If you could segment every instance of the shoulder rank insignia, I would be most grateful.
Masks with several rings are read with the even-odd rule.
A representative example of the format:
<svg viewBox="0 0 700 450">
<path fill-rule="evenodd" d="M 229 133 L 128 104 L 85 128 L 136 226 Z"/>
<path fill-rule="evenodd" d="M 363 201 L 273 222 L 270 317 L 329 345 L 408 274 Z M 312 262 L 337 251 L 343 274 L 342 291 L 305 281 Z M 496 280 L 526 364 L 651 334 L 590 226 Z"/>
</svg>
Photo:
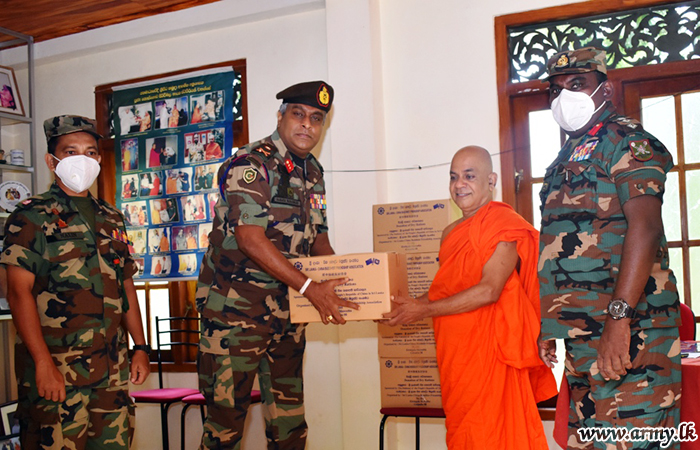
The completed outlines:
<svg viewBox="0 0 700 450">
<path fill-rule="evenodd" d="M 619 116 L 614 121 L 620 125 L 625 126 L 631 129 L 635 129 L 638 128 L 639 124 L 640 123 L 635 120 L 627 117 Z"/>
<path fill-rule="evenodd" d="M 641 140 L 635 141 L 630 141 L 629 146 L 633 156 L 636 160 L 644 162 L 649 160 L 653 157 L 653 152 L 652 148 L 648 139 Z"/>
<path fill-rule="evenodd" d="M 294 169 L 294 163 L 290 160 L 292 159 L 285 159 L 284 164 L 285 167 L 288 173 L 291 173 Z"/>
<path fill-rule="evenodd" d="M 243 180 L 248 184 L 252 183 L 256 179 L 257 175 L 257 170 L 253 168 L 246 168 L 244 171 L 243 176 Z"/>
<path fill-rule="evenodd" d="M 253 152 L 255 152 L 259 153 L 266 158 L 269 158 L 273 152 L 274 149 L 272 145 L 267 143 L 264 143 L 260 145 L 253 149 Z"/>
</svg>

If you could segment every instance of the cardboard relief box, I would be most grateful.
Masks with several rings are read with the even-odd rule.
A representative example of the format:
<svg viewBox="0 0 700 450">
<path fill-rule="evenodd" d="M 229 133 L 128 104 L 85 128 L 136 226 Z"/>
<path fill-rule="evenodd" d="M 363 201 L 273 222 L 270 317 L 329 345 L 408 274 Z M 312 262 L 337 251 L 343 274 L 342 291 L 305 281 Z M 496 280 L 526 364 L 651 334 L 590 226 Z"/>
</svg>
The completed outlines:
<svg viewBox="0 0 700 450">
<path fill-rule="evenodd" d="M 342 307 L 340 311 L 344 318 L 352 321 L 381 319 L 383 314 L 391 310 L 391 295 L 407 295 L 408 291 L 405 255 L 391 252 L 369 253 L 312 257 L 291 259 L 290 262 L 299 270 L 315 282 L 347 277 L 350 281 L 337 287 L 336 292 L 339 297 L 356 303 L 361 306 L 360 311 Z M 290 288 L 289 293 L 291 321 L 295 323 L 316 322 L 321 321 L 318 311 L 307 299 L 295 290 Z"/>
<path fill-rule="evenodd" d="M 424 253 L 415 253 L 406 255 L 407 265 L 407 272 L 409 295 L 412 297 L 417 297 L 425 293 L 429 290 L 433 280 L 439 268 L 439 252 L 426 252 Z"/>
<path fill-rule="evenodd" d="M 390 251 L 407 253 L 434 252 L 439 251 L 441 236 L 445 227 L 462 216 L 462 212 L 450 199 L 442 200 L 374 205 L 373 212 L 374 250 L 380 252 Z"/>
<path fill-rule="evenodd" d="M 378 324 L 379 335 L 378 344 L 379 357 L 436 357 L 436 352 L 433 325 L 432 319 L 428 318 L 411 324 L 392 326 Z M 407 254 L 407 267 L 409 295 L 415 298 L 428 291 L 439 266 L 437 252 Z"/>
<path fill-rule="evenodd" d="M 436 358 L 405 358 L 383 357 L 380 360 L 381 393 L 381 408 L 400 407 L 425 408 L 442 408 L 439 373 Z"/>
<path fill-rule="evenodd" d="M 387 325 L 379 324 L 378 353 L 380 357 L 436 357 L 436 348 L 432 318 L 428 318 L 420 321 L 409 324 L 391 327 Z"/>
</svg>

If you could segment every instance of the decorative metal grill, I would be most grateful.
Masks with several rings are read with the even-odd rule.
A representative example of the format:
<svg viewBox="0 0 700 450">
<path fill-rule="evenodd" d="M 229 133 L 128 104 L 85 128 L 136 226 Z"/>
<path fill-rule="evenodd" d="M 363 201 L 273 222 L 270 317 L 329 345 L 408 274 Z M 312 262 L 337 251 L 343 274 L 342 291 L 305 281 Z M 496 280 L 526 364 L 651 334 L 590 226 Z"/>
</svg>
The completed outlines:
<svg viewBox="0 0 700 450">
<path fill-rule="evenodd" d="M 608 68 L 619 68 L 649 65 L 700 58 L 700 0 L 685 2 L 637 9 L 614 13 L 532 25 L 509 28 L 509 47 L 511 60 L 510 73 L 511 82 L 516 83 L 544 78 L 546 74 L 546 63 L 551 56 L 559 51 L 591 46 L 606 50 Z"/>
<path fill-rule="evenodd" d="M 242 74 L 238 72 L 235 73 L 236 76 L 233 82 L 234 102 L 233 106 L 234 120 L 243 120 L 242 107 Z"/>
</svg>

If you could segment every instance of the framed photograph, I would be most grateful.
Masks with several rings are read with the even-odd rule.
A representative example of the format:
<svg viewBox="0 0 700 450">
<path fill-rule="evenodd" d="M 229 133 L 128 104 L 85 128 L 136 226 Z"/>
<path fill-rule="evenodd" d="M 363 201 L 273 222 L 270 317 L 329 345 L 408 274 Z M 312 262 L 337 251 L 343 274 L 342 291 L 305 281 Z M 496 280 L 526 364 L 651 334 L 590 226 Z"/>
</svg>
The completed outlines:
<svg viewBox="0 0 700 450">
<path fill-rule="evenodd" d="M 151 103 L 143 103 L 139 104 L 124 106 L 118 108 L 119 121 L 120 127 L 120 135 L 123 136 L 132 133 L 151 131 L 153 123 L 152 114 L 152 107 Z"/>
<path fill-rule="evenodd" d="M 17 407 L 17 402 L 15 401 L 0 405 L 0 415 L 2 423 L 3 432 L 3 436 L 14 434 L 19 432 L 19 422 L 14 418 Z"/>
<path fill-rule="evenodd" d="M 24 116 L 25 115 L 13 68 L 0 66 L 0 112 Z"/>
<path fill-rule="evenodd" d="M 21 448 L 18 435 L 8 435 L 10 436 L 0 437 L 0 450 L 20 450 Z"/>
<path fill-rule="evenodd" d="M 0 319 L 4 319 L 12 317 L 11 316 L 11 312 L 9 306 L 9 304 L 6 298 L 7 297 L 0 297 Z"/>
<path fill-rule="evenodd" d="M 4 320 L 11 319 L 11 313 L 8 302 L 6 298 L 6 292 L 3 286 L 7 287 L 7 279 L 6 270 L 4 266 L 0 268 L 0 320 Z M 3 244 L 0 241 L 0 251 L 2 251 Z M 0 428 L 0 435 L 2 431 Z M 4 222 L 3 224 L 3 230 L 4 228 Z"/>
</svg>

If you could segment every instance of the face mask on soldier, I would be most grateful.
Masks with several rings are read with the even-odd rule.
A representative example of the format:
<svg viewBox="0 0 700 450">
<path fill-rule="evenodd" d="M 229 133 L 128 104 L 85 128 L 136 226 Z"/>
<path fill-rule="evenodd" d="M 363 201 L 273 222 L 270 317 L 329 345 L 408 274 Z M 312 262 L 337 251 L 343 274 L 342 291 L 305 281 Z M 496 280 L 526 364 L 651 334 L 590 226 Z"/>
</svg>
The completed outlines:
<svg viewBox="0 0 700 450">
<path fill-rule="evenodd" d="M 66 157 L 61 160 L 54 155 L 52 155 L 55 159 L 59 161 L 55 169 L 56 174 L 67 187 L 76 193 L 81 193 L 88 189 L 94 182 L 100 172 L 100 165 L 96 160 L 85 155 L 77 155 Z"/>
<path fill-rule="evenodd" d="M 565 89 L 561 91 L 558 97 L 553 100 L 551 107 L 552 113 L 555 120 L 563 130 L 571 132 L 577 131 L 587 124 L 595 113 L 603 107 L 605 101 L 596 109 L 592 97 L 604 83 L 601 83 L 590 96 L 582 92 L 575 92 Z"/>
</svg>

